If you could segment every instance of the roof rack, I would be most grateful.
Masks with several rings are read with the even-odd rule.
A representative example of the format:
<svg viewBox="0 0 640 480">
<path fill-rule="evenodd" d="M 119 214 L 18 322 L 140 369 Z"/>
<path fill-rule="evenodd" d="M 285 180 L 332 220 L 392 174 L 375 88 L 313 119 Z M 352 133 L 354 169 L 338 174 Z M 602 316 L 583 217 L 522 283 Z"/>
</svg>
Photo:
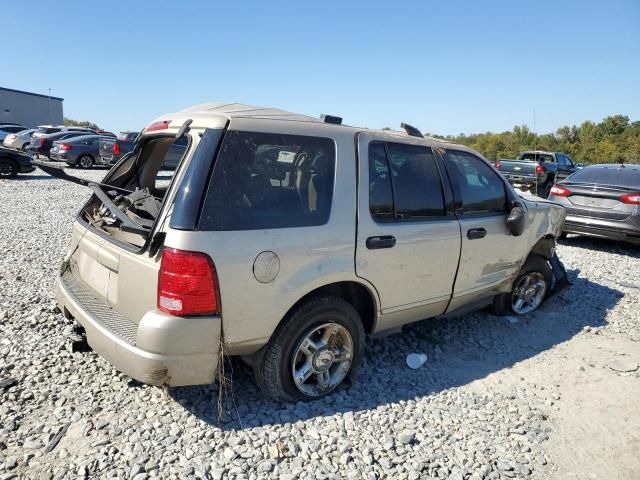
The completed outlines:
<svg viewBox="0 0 640 480">
<path fill-rule="evenodd" d="M 325 123 L 340 125 L 342 124 L 342 118 L 337 116 L 329 115 L 325 114 L 321 114 L 319 119 Z"/>
<path fill-rule="evenodd" d="M 422 133 L 416 128 L 410 125 L 405 123 L 401 123 L 401 128 L 405 130 L 405 131 L 409 136 L 422 137 L 423 137 Z"/>
</svg>

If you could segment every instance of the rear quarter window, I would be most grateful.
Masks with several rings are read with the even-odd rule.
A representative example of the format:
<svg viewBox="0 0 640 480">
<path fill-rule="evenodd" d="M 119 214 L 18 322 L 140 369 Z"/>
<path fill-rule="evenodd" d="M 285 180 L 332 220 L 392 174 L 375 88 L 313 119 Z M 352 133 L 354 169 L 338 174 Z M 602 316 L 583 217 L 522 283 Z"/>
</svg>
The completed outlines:
<svg viewBox="0 0 640 480">
<path fill-rule="evenodd" d="M 199 227 L 203 230 L 245 230 L 313 226 L 327 223 L 331 208 L 335 170 L 335 142 L 329 138 L 253 132 L 229 131 L 225 136 L 213 169 L 200 220 Z"/>
</svg>

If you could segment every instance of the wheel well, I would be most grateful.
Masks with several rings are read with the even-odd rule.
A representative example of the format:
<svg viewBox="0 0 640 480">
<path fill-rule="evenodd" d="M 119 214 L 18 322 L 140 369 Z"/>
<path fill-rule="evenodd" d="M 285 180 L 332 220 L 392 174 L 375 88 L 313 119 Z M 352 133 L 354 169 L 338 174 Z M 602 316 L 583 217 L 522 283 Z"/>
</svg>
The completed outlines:
<svg viewBox="0 0 640 480">
<path fill-rule="evenodd" d="M 555 238 L 551 235 L 546 235 L 538 240 L 531 250 L 530 254 L 536 254 L 541 256 L 547 259 L 551 259 L 555 245 Z"/>
<path fill-rule="evenodd" d="M 358 313 L 362 321 L 364 329 L 367 334 L 372 332 L 375 325 L 376 317 L 376 304 L 373 296 L 369 289 L 360 283 L 348 281 L 329 284 L 316 289 L 308 293 L 295 303 L 289 310 L 285 318 L 297 307 L 312 297 L 323 295 L 335 296 L 343 299 L 352 305 Z"/>
</svg>

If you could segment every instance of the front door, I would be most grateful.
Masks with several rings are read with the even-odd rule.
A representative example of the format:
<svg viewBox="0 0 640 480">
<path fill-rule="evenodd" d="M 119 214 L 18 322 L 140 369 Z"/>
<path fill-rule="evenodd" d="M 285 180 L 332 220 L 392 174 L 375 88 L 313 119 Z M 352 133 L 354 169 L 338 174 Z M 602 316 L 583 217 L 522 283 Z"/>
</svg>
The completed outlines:
<svg viewBox="0 0 640 480">
<path fill-rule="evenodd" d="M 486 162 L 470 152 L 452 149 L 447 149 L 443 159 L 453 187 L 457 214 L 461 227 L 462 244 L 460 266 L 455 284 L 453 298 L 448 311 L 451 311 L 472 301 L 495 294 L 498 288 L 511 278 L 519 269 L 522 258 L 521 243 L 511 235 L 506 225 L 506 218 L 508 214 L 508 202 L 504 183 L 497 172 Z"/>
<path fill-rule="evenodd" d="M 381 298 L 382 315 L 375 330 L 389 328 L 405 323 L 442 314 L 450 300 L 460 253 L 460 226 L 452 211 L 452 203 L 447 209 L 446 193 L 443 189 L 441 169 L 432 152 L 422 141 L 407 139 L 400 143 L 378 140 L 375 134 L 363 133 L 358 136 L 359 168 L 358 219 L 356 258 L 356 274 L 372 283 Z"/>
</svg>

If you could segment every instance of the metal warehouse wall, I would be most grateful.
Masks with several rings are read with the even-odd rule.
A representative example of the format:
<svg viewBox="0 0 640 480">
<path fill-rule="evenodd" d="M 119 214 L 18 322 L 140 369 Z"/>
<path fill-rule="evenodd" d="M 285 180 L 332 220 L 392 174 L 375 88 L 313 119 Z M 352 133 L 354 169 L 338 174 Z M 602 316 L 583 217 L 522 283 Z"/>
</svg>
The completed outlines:
<svg viewBox="0 0 640 480">
<path fill-rule="evenodd" d="M 0 87 L 0 123 L 7 122 L 18 123 L 30 128 L 45 124 L 63 124 L 63 99 L 56 97 L 49 97 L 45 95 L 19 91 Z"/>
</svg>

